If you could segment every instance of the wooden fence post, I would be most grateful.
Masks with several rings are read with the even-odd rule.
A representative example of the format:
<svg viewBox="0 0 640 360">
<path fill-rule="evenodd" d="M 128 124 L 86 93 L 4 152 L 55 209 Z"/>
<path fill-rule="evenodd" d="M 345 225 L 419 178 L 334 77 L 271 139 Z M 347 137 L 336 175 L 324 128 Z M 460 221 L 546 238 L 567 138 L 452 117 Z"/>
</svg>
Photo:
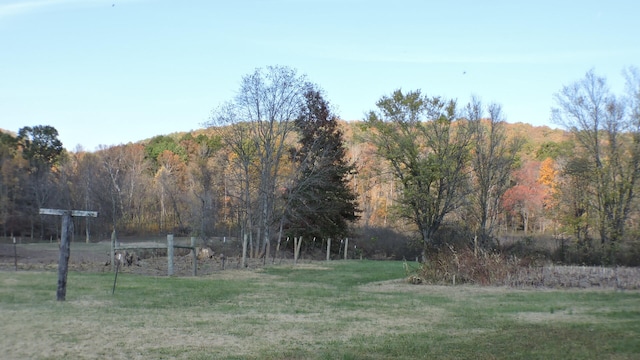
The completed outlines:
<svg viewBox="0 0 640 360">
<path fill-rule="evenodd" d="M 242 234 L 243 241 L 242 244 L 242 264 L 241 264 L 243 269 L 247 267 L 247 258 L 246 260 L 247 253 L 248 239 L 248 235 L 247 231 L 243 231 Z"/>
<path fill-rule="evenodd" d="M 93 217 L 97 217 L 97 212 L 91 211 L 71 210 L 51 209 L 39 208 L 39 214 L 44 215 L 55 215 L 62 216 L 62 226 L 61 233 L 60 250 L 58 268 L 58 280 L 56 296 L 57 296 L 57 301 L 65 301 L 68 269 L 68 263 L 70 255 L 70 243 L 73 232 L 73 227 L 72 216 L 78 216 L 85 217 L 89 216 Z"/>
<path fill-rule="evenodd" d="M 172 276 L 174 274 L 173 263 L 174 243 L 174 238 L 173 234 L 168 234 L 167 237 L 167 248 L 168 268 L 168 276 Z"/>
<path fill-rule="evenodd" d="M 326 261 L 329 261 L 330 259 L 330 252 L 331 242 L 331 238 L 328 238 L 327 241 L 326 257 Z"/>
<path fill-rule="evenodd" d="M 346 260 L 348 259 L 347 255 L 348 257 L 348 238 L 345 238 L 345 242 L 344 255 L 344 259 Z"/>
<path fill-rule="evenodd" d="M 11 239 L 13 240 L 14 254 L 14 261 L 15 271 L 18 271 L 17 258 L 17 251 L 16 238 L 14 237 Z"/>
<path fill-rule="evenodd" d="M 116 272 L 115 259 L 116 237 L 116 233 L 115 230 L 114 230 L 111 235 L 111 246 L 110 257 L 111 267 L 112 271 Z"/>
<path fill-rule="evenodd" d="M 294 265 L 298 264 L 297 263 L 297 256 L 298 258 L 297 250 L 297 246 L 298 240 L 296 236 L 294 236 L 293 239 L 294 258 Z"/>
<path fill-rule="evenodd" d="M 295 237 L 294 235 L 294 265 L 296 265 L 297 264 L 300 252 L 301 244 L 302 240 L 302 236 L 298 237 Z"/>
<path fill-rule="evenodd" d="M 195 237 L 191 237 L 191 243 L 193 262 L 193 276 L 197 276 L 197 260 L 196 243 L 196 239 Z"/>
<path fill-rule="evenodd" d="M 66 296 L 66 290 L 68 267 L 68 263 L 70 255 L 70 236 L 73 231 L 73 223 L 70 215 L 67 211 L 62 218 L 62 225 L 61 234 L 60 251 L 58 267 L 57 301 L 64 301 Z"/>
</svg>

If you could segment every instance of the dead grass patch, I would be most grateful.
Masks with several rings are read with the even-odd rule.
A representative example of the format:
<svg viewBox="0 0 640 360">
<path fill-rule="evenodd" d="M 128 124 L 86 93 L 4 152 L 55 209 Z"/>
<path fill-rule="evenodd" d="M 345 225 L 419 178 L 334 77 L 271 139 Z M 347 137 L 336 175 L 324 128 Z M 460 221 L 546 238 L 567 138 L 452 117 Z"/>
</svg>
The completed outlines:
<svg viewBox="0 0 640 360">
<path fill-rule="evenodd" d="M 597 318 L 592 316 L 588 316 L 572 309 L 567 309 L 563 310 L 557 310 L 546 312 L 520 312 L 512 316 L 519 321 L 533 323 L 565 322 L 582 323 L 592 323 L 598 320 Z"/>
<path fill-rule="evenodd" d="M 283 265 L 278 265 L 278 267 L 283 268 L 289 270 L 331 270 L 331 268 L 327 266 L 323 265 L 322 261 L 316 263 L 312 262 L 310 263 L 299 263 L 295 265 L 291 264 Z"/>
</svg>

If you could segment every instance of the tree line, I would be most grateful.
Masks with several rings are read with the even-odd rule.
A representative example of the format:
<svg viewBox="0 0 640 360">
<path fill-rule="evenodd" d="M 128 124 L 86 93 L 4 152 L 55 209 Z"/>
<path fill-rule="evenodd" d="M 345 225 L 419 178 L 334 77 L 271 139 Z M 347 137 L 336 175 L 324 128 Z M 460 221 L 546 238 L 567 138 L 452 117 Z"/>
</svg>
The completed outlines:
<svg viewBox="0 0 640 360">
<path fill-rule="evenodd" d="M 319 87 L 289 67 L 268 67 L 243 77 L 237 96 L 214 109 L 203 129 L 187 134 L 160 135 L 142 142 L 100 147 L 96 152 L 64 151 L 55 128 L 44 125 L 20 128 L 18 134 L 0 133 L 0 224 L 3 235 L 48 239 L 58 236 L 58 223 L 38 214 L 39 207 L 94 210 L 101 214 L 97 219 L 75 219 L 76 236 L 88 241 L 109 237 L 114 231 L 119 235 L 176 233 L 209 239 L 216 235 L 240 238 L 245 256 L 267 258 L 292 243 L 283 240 L 293 236 L 322 241 L 355 236 L 366 242 L 369 228 L 387 228 L 415 238 L 423 256 L 452 244 L 485 249 L 499 248 L 501 235 L 546 233 L 561 237 L 595 263 L 615 263 L 617 255 L 633 246 L 638 232 L 638 178 L 640 170 L 640 76 L 635 68 L 626 69 L 626 92 L 614 95 L 603 78 L 590 71 L 583 78 L 564 87 L 554 95 L 553 121 L 564 129 L 565 139 L 533 144 L 527 136 L 513 134 L 498 103 L 485 104 L 477 97 L 465 103 L 435 95 L 427 96 L 421 90 L 395 91 L 381 97 L 362 122 L 342 123 Z"/>
</svg>

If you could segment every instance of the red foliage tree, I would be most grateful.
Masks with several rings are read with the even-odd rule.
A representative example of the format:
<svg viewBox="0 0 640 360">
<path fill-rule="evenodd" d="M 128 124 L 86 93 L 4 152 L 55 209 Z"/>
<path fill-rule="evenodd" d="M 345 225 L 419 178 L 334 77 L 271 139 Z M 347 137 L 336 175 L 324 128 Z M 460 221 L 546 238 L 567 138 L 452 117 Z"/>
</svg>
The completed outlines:
<svg viewBox="0 0 640 360">
<path fill-rule="evenodd" d="M 538 181 L 541 163 L 538 161 L 527 161 L 521 168 L 514 172 L 513 176 L 516 184 L 505 192 L 502 203 L 504 208 L 512 215 L 521 219 L 521 224 L 526 234 L 530 228 L 531 220 L 541 216 L 543 212 L 546 192 L 545 186 Z"/>
</svg>

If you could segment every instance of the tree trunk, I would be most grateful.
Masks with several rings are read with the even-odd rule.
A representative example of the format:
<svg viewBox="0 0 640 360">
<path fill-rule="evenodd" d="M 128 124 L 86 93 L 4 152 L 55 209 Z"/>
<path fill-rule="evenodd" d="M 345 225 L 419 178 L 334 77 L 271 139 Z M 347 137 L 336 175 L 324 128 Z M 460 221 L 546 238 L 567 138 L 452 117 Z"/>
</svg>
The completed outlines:
<svg viewBox="0 0 640 360">
<path fill-rule="evenodd" d="M 262 220 L 261 224 L 263 229 L 263 241 L 262 248 L 260 251 L 260 256 L 264 256 L 265 258 L 269 256 L 270 235 L 270 225 L 269 220 L 270 216 L 269 207 L 269 199 L 268 195 L 264 195 L 262 214 Z"/>
<path fill-rule="evenodd" d="M 277 246 L 273 256 L 273 262 L 271 263 L 275 263 L 275 260 L 278 254 L 280 253 L 281 241 L 283 234 L 283 230 L 284 216 L 281 218 L 277 241 Z"/>
</svg>

